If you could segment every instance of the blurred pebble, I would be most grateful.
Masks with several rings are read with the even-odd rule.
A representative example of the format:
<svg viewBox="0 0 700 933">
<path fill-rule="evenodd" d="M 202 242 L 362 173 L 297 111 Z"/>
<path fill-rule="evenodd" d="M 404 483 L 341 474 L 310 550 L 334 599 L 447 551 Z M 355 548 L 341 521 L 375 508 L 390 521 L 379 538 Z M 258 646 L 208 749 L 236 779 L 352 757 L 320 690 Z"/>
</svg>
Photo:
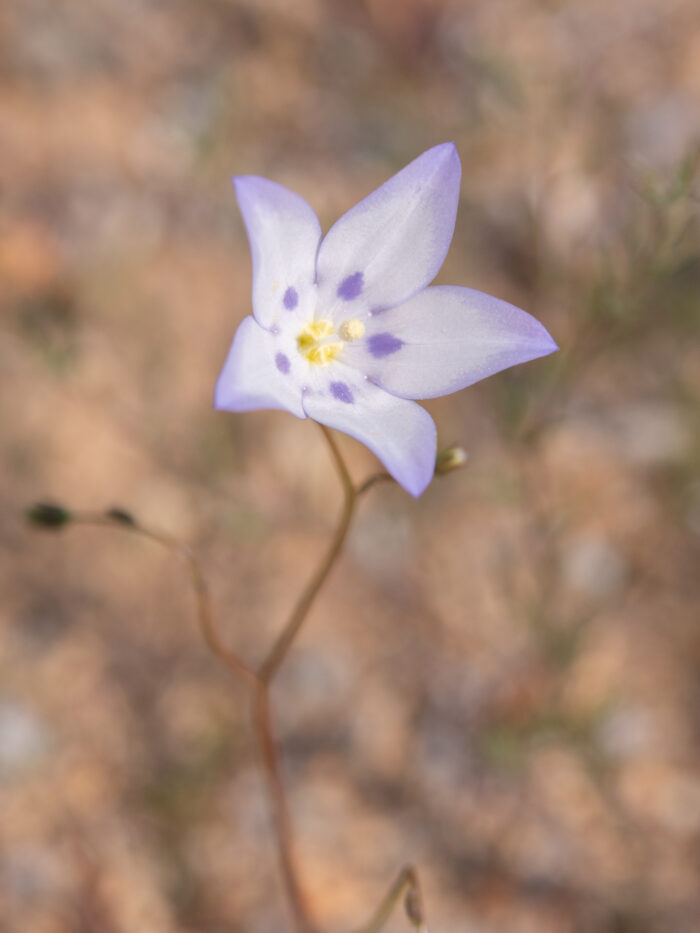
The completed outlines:
<svg viewBox="0 0 700 933">
<path fill-rule="evenodd" d="M 629 463 L 643 467 L 654 467 L 679 461 L 685 456 L 690 446 L 691 438 L 689 427 L 676 406 L 661 402 L 629 404 L 618 411 L 614 418 L 614 429 L 623 454 Z"/>
<path fill-rule="evenodd" d="M 700 831 L 700 780 L 694 775 L 679 773 L 675 773 L 662 789 L 658 801 L 658 815 L 662 823 L 669 831 L 682 836 L 693 836 Z"/>
<path fill-rule="evenodd" d="M 597 731 L 597 740 L 599 745 L 608 756 L 619 759 L 631 758 L 649 749 L 654 739 L 654 727 L 652 718 L 647 710 L 637 706 L 626 706 L 612 710 L 599 725 Z"/>
<path fill-rule="evenodd" d="M 627 566 L 623 556 L 608 540 L 598 534 L 584 533 L 575 538 L 565 547 L 562 557 L 562 576 L 566 585 L 590 597 L 599 598 L 609 597 L 620 591 L 624 585 L 627 575 Z"/>
<path fill-rule="evenodd" d="M 628 148 L 633 157 L 642 159 L 653 168 L 667 171 L 675 168 L 688 153 L 700 133 L 700 111 L 697 105 L 697 100 L 686 94 L 673 94 L 664 96 L 652 103 L 645 101 L 639 108 L 632 112 L 627 124 Z"/>
<path fill-rule="evenodd" d="M 406 513 L 395 513 L 377 508 L 374 513 L 363 514 L 355 526 L 354 533 L 350 541 L 350 548 L 354 560 L 372 579 L 378 582 L 399 578 L 403 581 L 405 568 L 415 559 L 416 544 L 412 521 Z"/>
<path fill-rule="evenodd" d="M 629 810 L 636 818 L 645 820 L 654 819 L 667 831 L 681 837 L 692 837 L 700 831 L 700 778 L 694 773 L 676 768 L 667 762 L 650 758 L 646 760 L 638 760 L 621 770 L 619 787 L 621 799 Z"/>
<path fill-rule="evenodd" d="M 466 726 L 462 726 L 459 722 L 451 721 L 432 710 L 426 710 L 423 717 L 422 727 L 414 738 L 413 758 L 416 778 L 420 781 L 427 795 L 434 806 L 450 808 L 453 801 L 460 796 L 473 769 L 473 763 Z"/>
<path fill-rule="evenodd" d="M 343 704 L 350 701 L 352 686 L 352 669 L 349 658 L 340 653 L 334 655 L 305 645 L 292 655 L 280 674 L 278 681 L 280 693 L 294 698 L 293 703 L 280 704 L 276 714 L 279 734 L 283 736 L 295 731 L 323 728 L 330 728 L 335 732 L 341 726 L 337 717 L 343 708 Z"/>
<path fill-rule="evenodd" d="M 0 701 L 0 778 L 10 778 L 28 769 L 43 757 L 48 747 L 47 731 L 43 723 L 27 708 L 13 701 Z"/>
<path fill-rule="evenodd" d="M 402 697 L 379 677 L 365 683 L 351 710 L 351 725 L 354 749 L 363 766 L 387 779 L 402 779 L 411 746 L 411 709 Z"/>
<path fill-rule="evenodd" d="M 583 174 L 570 171 L 555 180 L 542 194 L 542 217 L 547 237 L 547 248 L 561 253 L 567 251 L 589 236 L 599 222 L 601 206 L 601 193 L 594 179 Z"/>
<path fill-rule="evenodd" d="M 68 867 L 58 854 L 41 845 L 27 844 L 14 845 L 12 851 L 7 853 L 0 862 L 0 871 L 13 895 L 24 901 L 44 899 L 67 886 Z"/>
</svg>

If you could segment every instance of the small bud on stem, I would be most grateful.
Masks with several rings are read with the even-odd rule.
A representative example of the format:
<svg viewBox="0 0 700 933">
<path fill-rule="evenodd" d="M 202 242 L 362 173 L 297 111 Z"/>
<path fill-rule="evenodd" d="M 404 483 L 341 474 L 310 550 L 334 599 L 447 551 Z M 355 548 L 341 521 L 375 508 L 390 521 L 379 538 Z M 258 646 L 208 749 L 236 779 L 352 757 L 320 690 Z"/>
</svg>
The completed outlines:
<svg viewBox="0 0 700 933">
<path fill-rule="evenodd" d="M 418 893 L 415 888 L 410 887 L 405 896 L 404 902 L 406 914 L 413 926 L 420 927 L 423 922 L 423 920 Z"/>
<path fill-rule="evenodd" d="M 132 527 L 136 527 L 137 523 L 133 516 L 127 511 L 119 507 L 113 507 L 106 511 L 105 515 L 110 520 L 123 525 Z"/>
<path fill-rule="evenodd" d="M 27 521 L 31 524 L 43 529 L 50 530 L 58 530 L 65 526 L 72 520 L 72 516 L 70 512 L 62 506 L 54 503 L 39 502 L 28 508 L 25 514 Z"/>
<path fill-rule="evenodd" d="M 467 463 L 468 455 L 462 447 L 458 446 L 451 446 L 439 452 L 436 459 L 435 471 L 435 475 L 444 475 L 461 468 Z"/>
</svg>

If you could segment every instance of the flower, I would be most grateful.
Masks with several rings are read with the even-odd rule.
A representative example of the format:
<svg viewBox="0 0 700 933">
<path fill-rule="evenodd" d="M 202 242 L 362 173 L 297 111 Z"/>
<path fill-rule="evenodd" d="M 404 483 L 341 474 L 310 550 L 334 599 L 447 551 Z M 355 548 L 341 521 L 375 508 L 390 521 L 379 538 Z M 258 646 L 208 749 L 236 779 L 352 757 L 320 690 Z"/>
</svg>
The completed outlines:
<svg viewBox="0 0 700 933">
<path fill-rule="evenodd" d="M 419 497 L 433 477 L 436 458 L 436 427 L 428 412 L 414 401 L 450 394 L 503 369 L 553 352 L 557 346 L 542 325 L 526 312 L 481 292 L 459 286 L 429 286 L 443 262 L 453 235 L 459 196 L 461 165 L 453 142 L 426 151 L 341 217 L 324 237 L 313 209 L 299 195 L 270 180 L 255 176 L 235 177 L 234 185 L 251 247 L 253 271 L 252 296 L 253 314 L 241 322 L 216 385 L 215 408 L 237 412 L 265 408 L 282 409 L 347 433 L 366 445 L 407 492 Z"/>
</svg>

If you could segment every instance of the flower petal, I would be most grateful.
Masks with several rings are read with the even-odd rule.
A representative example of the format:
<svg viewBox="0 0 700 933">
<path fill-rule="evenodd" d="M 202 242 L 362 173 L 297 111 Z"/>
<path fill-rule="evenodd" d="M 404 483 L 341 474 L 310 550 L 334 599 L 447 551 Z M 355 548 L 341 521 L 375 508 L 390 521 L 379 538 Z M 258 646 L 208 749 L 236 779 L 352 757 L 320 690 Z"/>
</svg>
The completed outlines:
<svg viewBox="0 0 700 933">
<path fill-rule="evenodd" d="M 372 309 L 391 307 L 405 300 L 430 283 L 442 265 L 452 238 L 459 196 L 461 166 L 454 143 L 445 143 L 425 152 L 341 217 L 326 235 L 320 247 L 317 263 L 320 305 L 324 315 L 355 317 Z"/>
<path fill-rule="evenodd" d="M 434 286 L 426 289 L 399 307 L 375 314 L 368 320 L 365 337 L 344 348 L 342 361 L 360 370 L 389 392 L 401 397 L 423 399 L 449 394 L 506 368 L 553 352 L 557 347 L 545 328 L 530 314 L 508 303 L 476 290 L 453 286 Z"/>
<path fill-rule="evenodd" d="M 306 417 L 302 404 L 301 389 L 290 369 L 294 364 L 275 335 L 262 328 L 252 316 L 247 316 L 240 324 L 217 382 L 214 402 L 215 408 L 238 412 L 259 409 L 285 409 L 302 419 Z"/>
<path fill-rule="evenodd" d="M 321 423 L 349 434 L 364 444 L 376 455 L 399 484 L 415 497 L 422 493 L 434 475 L 436 452 L 436 427 L 428 412 L 415 403 L 396 398 L 357 374 L 348 367 L 336 365 L 327 371 L 327 385 L 320 386 L 318 377 L 314 379 L 314 389 L 309 388 L 303 395 L 303 407 L 308 416 Z"/>
<path fill-rule="evenodd" d="M 277 318 L 297 309 L 301 305 L 315 303 L 309 295 L 314 282 L 316 256 L 321 236 L 320 224 L 312 208 L 301 196 L 272 181 L 256 176 L 242 176 L 234 178 L 236 194 L 249 239 L 253 269 L 252 301 L 254 314 L 259 324 L 268 328 L 274 325 Z"/>
</svg>

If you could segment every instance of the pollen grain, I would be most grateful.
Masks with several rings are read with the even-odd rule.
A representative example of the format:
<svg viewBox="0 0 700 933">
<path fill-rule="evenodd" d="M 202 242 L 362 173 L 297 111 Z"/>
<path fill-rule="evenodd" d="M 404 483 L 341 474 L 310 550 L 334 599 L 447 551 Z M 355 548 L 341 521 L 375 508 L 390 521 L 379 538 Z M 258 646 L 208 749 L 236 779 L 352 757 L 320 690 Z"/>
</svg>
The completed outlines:
<svg viewBox="0 0 700 933">
<path fill-rule="evenodd" d="M 346 341 L 354 341 L 361 338 L 365 332 L 365 325 L 359 318 L 349 318 L 342 323 L 338 332 L 340 337 Z"/>
</svg>

